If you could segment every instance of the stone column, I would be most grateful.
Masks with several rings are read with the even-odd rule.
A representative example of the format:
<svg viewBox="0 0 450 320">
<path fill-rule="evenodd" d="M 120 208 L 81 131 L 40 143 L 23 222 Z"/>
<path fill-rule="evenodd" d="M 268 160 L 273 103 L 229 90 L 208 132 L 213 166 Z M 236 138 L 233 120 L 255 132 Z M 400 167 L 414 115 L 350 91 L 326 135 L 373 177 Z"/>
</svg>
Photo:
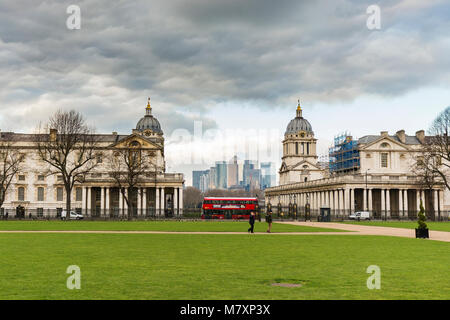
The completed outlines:
<svg viewBox="0 0 450 320">
<path fill-rule="evenodd" d="M 355 189 L 352 188 L 350 191 L 351 192 L 350 199 L 350 204 L 351 212 L 352 214 L 355 210 Z"/>
<path fill-rule="evenodd" d="M 403 203 L 403 190 L 399 190 L 399 216 L 402 217 L 404 216 Z"/>
<path fill-rule="evenodd" d="M 386 213 L 387 217 L 390 217 L 390 191 L 388 188 L 386 191 Z"/>
<path fill-rule="evenodd" d="M 128 205 L 126 200 L 125 199 L 125 198 L 129 200 L 130 201 L 129 197 L 128 190 L 129 189 L 125 188 L 124 197 L 124 202 L 123 206 L 125 211 L 125 214 L 128 215 Z"/>
<path fill-rule="evenodd" d="M 339 213 L 337 214 L 342 215 L 344 214 L 344 190 L 342 189 L 340 190 L 338 190 L 339 200 Z"/>
<path fill-rule="evenodd" d="M 408 190 L 404 190 L 404 200 L 403 204 L 404 208 L 404 215 L 407 216 L 408 216 Z"/>
<path fill-rule="evenodd" d="M 143 188 L 143 202 L 142 206 L 143 210 L 142 214 L 145 215 L 147 215 L 147 188 Z"/>
<path fill-rule="evenodd" d="M 87 211 L 87 188 L 83 186 L 82 189 L 82 208 L 84 212 L 84 215 Z"/>
<path fill-rule="evenodd" d="M 334 215 L 337 216 L 339 211 L 339 190 L 335 190 L 334 192 L 333 190 L 334 204 Z"/>
<path fill-rule="evenodd" d="M 179 194 L 179 200 L 178 198 L 179 204 L 179 215 L 183 215 L 183 187 L 180 187 L 178 192 Z"/>
<path fill-rule="evenodd" d="M 106 187 L 106 196 L 105 211 L 105 215 L 110 215 L 110 188 L 108 187 Z"/>
<path fill-rule="evenodd" d="M 439 190 L 438 194 L 439 198 L 439 213 L 441 216 L 441 218 L 444 212 L 444 194 L 443 190 Z"/>
<path fill-rule="evenodd" d="M 385 193 L 385 189 L 381 189 L 381 218 L 383 219 L 385 215 L 386 208 Z"/>
<path fill-rule="evenodd" d="M 421 194 L 421 190 L 416 190 L 417 206 L 417 214 L 420 210 L 420 206 Z"/>
<path fill-rule="evenodd" d="M 163 187 L 161 187 L 161 215 L 164 215 L 165 213 L 165 188 Z"/>
<path fill-rule="evenodd" d="M 160 208 L 159 194 L 160 189 L 161 188 L 157 187 L 155 189 L 156 196 L 155 197 L 155 215 L 159 215 L 161 213 L 159 212 Z"/>
<path fill-rule="evenodd" d="M 91 208 L 92 202 L 91 191 L 91 187 L 87 187 L 87 211 L 88 215 L 92 215 Z"/>
<path fill-rule="evenodd" d="M 100 210 L 100 216 L 104 215 L 104 211 L 105 207 L 104 202 L 105 204 L 105 188 L 103 187 L 101 187 L 101 193 Z"/>
<path fill-rule="evenodd" d="M 365 211 L 368 210 L 367 196 L 368 191 L 367 189 L 363 189 L 363 210 L 361 211 Z"/>
<path fill-rule="evenodd" d="M 175 187 L 174 190 L 173 197 L 173 201 L 174 215 L 178 215 L 178 188 Z"/>
<path fill-rule="evenodd" d="M 140 216 L 142 215 L 142 188 L 137 188 L 137 215 Z"/>
<path fill-rule="evenodd" d="M 350 190 L 346 188 L 344 191 L 343 207 L 344 211 L 343 215 L 347 215 L 349 214 L 350 202 L 349 197 L 350 199 Z"/>
<path fill-rule="evenodd" d="M 368 209 L 371 214 L 373 210 L 373 191 L 372 189 L 368 189 Z"/>
<path fill-rule="evenodd" d="M 433 190 L 433 202 L 434 212 L 435 220 L 438 221 L 439 217 L 439 209 L 438 196 L 438 192 L 437 190 Z"/>
<path fill-rule="evenodd" d="M 124 214 L 123 209 L 124 208 L 123 203 L 124 202 L 123 199 L 122 189 L 121 191 L 119 187 L 119 215 L 122 216 Z"/>
</svg>

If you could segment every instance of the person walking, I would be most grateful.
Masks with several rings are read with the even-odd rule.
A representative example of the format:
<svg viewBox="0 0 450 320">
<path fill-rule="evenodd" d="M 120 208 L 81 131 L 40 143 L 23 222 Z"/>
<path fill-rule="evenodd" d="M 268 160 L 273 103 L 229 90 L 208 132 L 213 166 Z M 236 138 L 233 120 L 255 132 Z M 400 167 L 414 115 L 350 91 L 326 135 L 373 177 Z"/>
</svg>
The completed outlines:
<svg viewBox="0 0 450 320">
<path fill-rule="evenodd" d="M 270 210 L 266 216 L 266 221 L 268 224 L 268 228 L 267 233 L 271 233 L 272 221 L 272 213 Z"/>
<path fill-rule="evenodd" d="M 254 212 L 251 212 L 249 219 L 250 229 L 249 227 L 248 232 L 254 233 L 254 229 L 255 217 Z"/>
</svg>

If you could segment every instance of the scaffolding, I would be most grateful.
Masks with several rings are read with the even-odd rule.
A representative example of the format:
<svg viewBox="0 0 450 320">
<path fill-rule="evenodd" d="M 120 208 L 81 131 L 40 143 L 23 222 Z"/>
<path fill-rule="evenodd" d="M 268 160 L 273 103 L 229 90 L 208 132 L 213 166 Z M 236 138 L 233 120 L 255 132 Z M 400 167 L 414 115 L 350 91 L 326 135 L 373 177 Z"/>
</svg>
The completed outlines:
<svg viewBox="0 0 450 320">
<path fill-rule="evenodd" d="M 357 171 L 360 167 L 360 157 L 358 148 L 358 144 L 357 140 L 353 140 L 352 135 L 347 132 L 344 132 L 334 137 L 334 145 L 329 148 L 329 167 L 330 173 L 337 173 L 335 174 L 353 172 Z"/>
</svg>

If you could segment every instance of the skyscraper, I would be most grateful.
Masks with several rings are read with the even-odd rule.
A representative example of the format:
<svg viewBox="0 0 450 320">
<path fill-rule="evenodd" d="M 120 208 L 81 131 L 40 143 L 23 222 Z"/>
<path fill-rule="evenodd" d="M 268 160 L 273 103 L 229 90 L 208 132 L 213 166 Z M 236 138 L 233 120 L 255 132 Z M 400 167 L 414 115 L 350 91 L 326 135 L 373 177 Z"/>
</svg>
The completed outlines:
<svg viewBox="0 0 450 320">
<path fill-rule="evenodd" d="M 228 164 L 227 169 L 227 186 L 229 187 L 239 185 L 239 181 L 238 170 L 239 169 L 237 160 L 237 156 L 234 156 L 230 161 Z"/>
<path fill-rule="evenodd" d="M 261 163 L 261 189 L 263 190 L 270 187 L 275 185 L 276 174 L 274 168 L 273 163 L 269 162 L 265 162 Z"/>
<path fill-rule="evenodd" d="M 216 183 L 216 188 L 222 189 L 226 189 L 227 187 L 227 163 L 224 161 L 217 161 L 216 164 L 215 169 L 216 167 L 216 174 L 215 179 Z"/>
</svg>

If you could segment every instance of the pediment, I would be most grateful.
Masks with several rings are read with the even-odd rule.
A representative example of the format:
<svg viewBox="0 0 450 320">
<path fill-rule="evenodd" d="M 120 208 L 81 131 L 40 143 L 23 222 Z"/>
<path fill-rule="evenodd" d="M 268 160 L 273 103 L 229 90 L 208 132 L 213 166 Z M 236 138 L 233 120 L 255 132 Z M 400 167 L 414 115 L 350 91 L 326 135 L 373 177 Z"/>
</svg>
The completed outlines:
<svg viewBox="0 0 450 320">
<path fill-rule="evenodd" d="M 120 140 L 111 146 L 113 148 L 128 148 L 133 147 L 141 149 L 162 149 L 162 147 L 155 143 L 140 135 L 136 134 L 132 134 Z"/>
<path fill-rule="evenodd" d="M 386 151 L 405 151 L 410 150 L 410 148 L 403 144 L 395 140 L 388 136 L 388 137 L 383 136 L 378 139 L 362 147 L 360 150 L 364 150 L 367 151 L 370 149 L 374 149 L 379 150 L 384 148 L 378 147 L 375 146 L 379 146 L 384 143 L 388 143 L 391 147 L 392 148 L 386 148 Z"/>
<path fill-rule="evenodd" d="M 294 169 L 299 169 L 303 170 L 304 169 L 309 170 L 314 169 L 321 170 L 323 169 L 316 164 L 310 162 L 306 160 L 303 160 L 292 166 L 291 167 L 292 171 Z M 307 168 L 303 168 L 303 166 L 308 166 Z"/>
</svg>

